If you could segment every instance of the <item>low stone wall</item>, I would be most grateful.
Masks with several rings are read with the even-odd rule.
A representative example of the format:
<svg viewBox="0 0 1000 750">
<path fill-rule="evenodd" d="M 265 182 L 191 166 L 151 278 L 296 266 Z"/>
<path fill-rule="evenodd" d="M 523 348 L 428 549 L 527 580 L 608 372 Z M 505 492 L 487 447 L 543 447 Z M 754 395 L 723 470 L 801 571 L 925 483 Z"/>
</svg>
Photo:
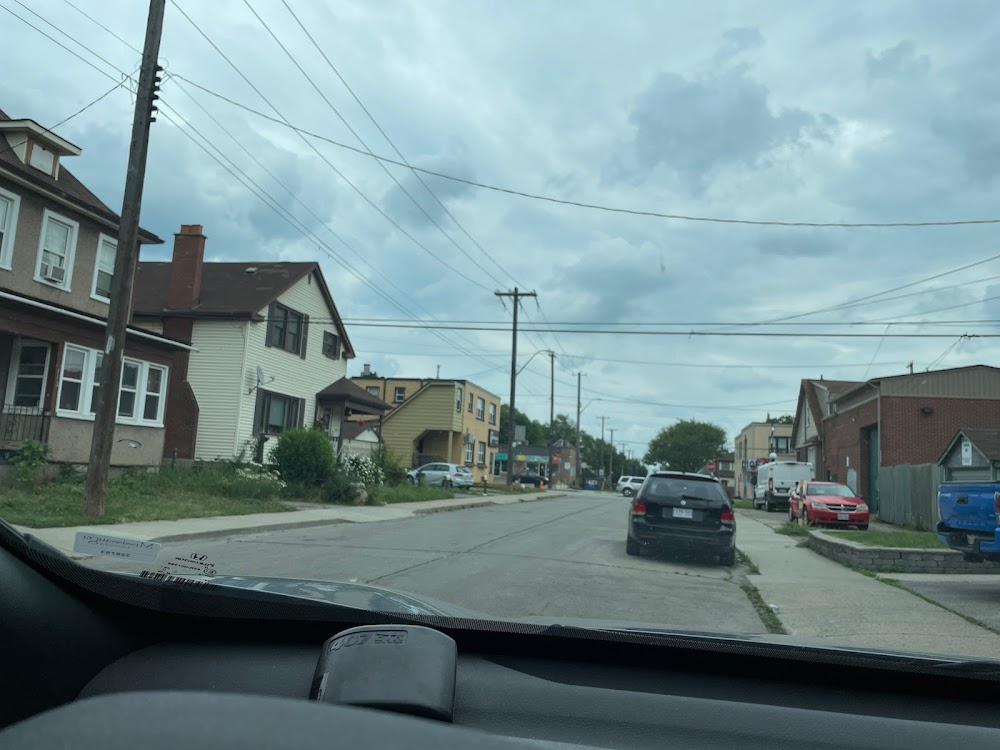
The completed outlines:
<svg viewBox="0 0 1000 750">
<path fill-rule="evenodd" d="M 875 547 L 840 539 L 820 531 L 812 531 L 808 539 L 808 546 L 817 553 L 841 563 L 879 572 L 926 573 L 1000 573 L 1000 563 L 988 562 L 967 562 L 960 552 L 947 549 L 928 549 Z"/>
</svg>

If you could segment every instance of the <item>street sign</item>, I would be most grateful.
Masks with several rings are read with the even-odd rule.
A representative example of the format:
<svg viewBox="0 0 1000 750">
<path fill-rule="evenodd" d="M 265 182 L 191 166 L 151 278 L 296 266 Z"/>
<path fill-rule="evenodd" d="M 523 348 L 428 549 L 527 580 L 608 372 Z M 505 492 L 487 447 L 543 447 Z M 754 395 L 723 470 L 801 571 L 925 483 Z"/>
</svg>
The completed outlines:
<svg viewBox="0 0 1000 750">
<path fill-rule="evenodd" d="M 711 472 L 715 472 L 716 468 L 716 463 L 713 461 L 711 461 L 707 463 L 706 467 L 707 471 Z"/>
</svg>

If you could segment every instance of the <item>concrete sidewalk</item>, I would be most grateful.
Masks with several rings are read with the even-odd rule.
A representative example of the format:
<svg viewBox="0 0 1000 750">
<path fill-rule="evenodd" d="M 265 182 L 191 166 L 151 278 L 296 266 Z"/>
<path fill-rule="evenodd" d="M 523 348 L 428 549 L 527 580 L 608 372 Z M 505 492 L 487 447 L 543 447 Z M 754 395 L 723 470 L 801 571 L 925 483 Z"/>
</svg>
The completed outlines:
<svg viewBox="0 0 1000 750">
<path fill-rule="evenodd" d="M 760 569 L 760 574 L 747 576 L 765 602 L 773 608 L 789 634 L 832 644 L 955 656 L 995 658 L 1000 651 L 1000 635 L 972 624 L 961 617 L 905 591 L 856 572 L 798 545 L 802 538 L 776 534 L 769 525 L 756 520 L 747 512 L 737 511 L 737 547 Z"/>
<path fill-rule="evenodd" d="M 176 542 L 199 538 L 219 537 L 342 523 L 363 523 L 403 519 L 423 514 L 495 505 L 503 505 L 547 500 L 567 496 L 564 492 L 553 491 L 540 493 L 478 496 L 474 493 L 450 499 L 391 504 L 379 506 L 350 506 L 332 505 L 281 512 L 116 524 L 38 529 L 15 527 L 24 534 L 30 534 L 74 558 L 80 557 L 73 553 L 74 540 L 78 530 L 155 542 Z"/>
</svg>

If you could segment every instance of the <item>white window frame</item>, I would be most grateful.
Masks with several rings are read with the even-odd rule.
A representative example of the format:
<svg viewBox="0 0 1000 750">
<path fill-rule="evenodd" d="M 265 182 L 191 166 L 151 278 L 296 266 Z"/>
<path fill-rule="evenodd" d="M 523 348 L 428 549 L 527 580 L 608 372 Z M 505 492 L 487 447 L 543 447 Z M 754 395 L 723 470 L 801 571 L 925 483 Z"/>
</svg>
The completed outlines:
<svg viewBox="0 0 1000 750">
<path fill-rule="evenodd" d="M 381 398 L 381 390 L 379 386 L 367 386 L 366 389 L 367 393 L 370 395 Z"/>
<path fill-rule="evenodd" d="M 99 294 L 97 290 L 98 273 L 100 269 L 101 254 L 105 243 L 109 243 L 113 248 L 111 275 L 113 280 L 114 268 L 117 252 L 117 239 L 108 235 L 101 233 L 98 238 L 95 258 L 90 297 L 95 300 L 106 304 L 110 304 L 110 296 L 106 297 Z"/>
<path fill-rule="evenodd" d="M 465 445 L 465 464 L 472 464 L 473 460 L 473 454 L 474 444 L 471 442 L 467 442 Z"/>
<path fill-rule="evenodd" d="M 485 399 L 481 397 L 476 397 L 476 419 L 480 421 L 485 421 Z"/>
<path fill-rule="evenodd" d="M 489 424 L 494 425 L 496 424 L 497 416 L 497 406 L 494 402 L 490 402 L 489 407 Z"/>
<path fill-rule="evenodd" d="M 79 231 L 79 223 L 53 211 L 44 209 L 35 268 L 34 281 L 66 291 L 71 291 L 72 276 Z M 66 225 L 70 228 L 68 245 L 65 258 L 65 274 L 62 283 L 57 283 L 43 278 L 41 274 L 42 260 L 47 226 L 50 221 L 56 221 Z"/>
<path fill-rule="evenodd" d="M 42 376 L 42 386 L 37 404 L 33 407 L 27 406 L 18 406 L 19 409 L 34 409 L 39 412 L 43 410 L 46 389 L 51 361 L 51 345 L 47 342 L 30 339 L 16 338 L 13 343 L 10 360 L 11 368 L 8 374 L 7 385 L 4 401 L 5 406 L 13 407 L 17 381 L 20 376 L 20 356 L 23 348 L 43 348 L 46 352 L 46 358 Z"/>
<path fill-rule="evenodd" d="M 456 409 L 456 413 L 461 413 L 464 400 L 464 390 L 462 386 L 457 386 Z"/>
<path fill-rule="evenodd" d="M 477 445 L 477 464 L 480 466 L 485 466 L 486 462 L 486 443 L 481 441 Z"/>
<path fill-rule="evenodd" d="M 65 343 L 59 367 L 56 401 L 56 416 L 89 421 L 94 420 L 93 407 L 93 392 L 96 379 L 98 358 L 103 352 L 74 344 Z M 164 365 L 131 358 L 122 361 L 139 366 L 139 373 L 136 392 L 136 405 L 134 417 L 128 418 L 120 416 L 116 407 L 116 424 L 123 424 L 157 428 L 162 428 L 168 388 L 169 368 Z M 63 371 L 66 355 L 70 350 L 84 353 L 84 365 L 80 401 L 76 410 L 63 409 L 60 406 L 64 380 Z M 161 387 L 156 418 L 149 421 L 143 417 L 147 393 L 148 373 L 152 368 L 162 372 Z"/>
<path fill-rule="evenodd" d="M 3 232 L 3 238 L 0 242 L 0 268 L 7 270 L 12 270 L 12 258 L 20 205 L 20 196 L 0 188 L 0 198 L 10 204 L 6 219 L 8 226 L 0 228 Z"/>
<path fill-rule="evenodd" d="M 401 403 L 405 402 L 406 398 L 405 391 L 405 387 L 401 386 L 394 386 L 394 394 L 393 398 L 395 403 Z"/>
</svg>

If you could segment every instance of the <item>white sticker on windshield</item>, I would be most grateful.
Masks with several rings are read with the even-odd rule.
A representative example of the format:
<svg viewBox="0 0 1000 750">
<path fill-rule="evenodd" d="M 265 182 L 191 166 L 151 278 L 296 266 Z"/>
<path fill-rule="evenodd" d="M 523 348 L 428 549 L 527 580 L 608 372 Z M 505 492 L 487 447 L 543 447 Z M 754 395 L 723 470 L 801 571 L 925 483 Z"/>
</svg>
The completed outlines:
<svg viewBox="0 0 1000 750">
<path fill-rule="evenodd" d="M 86 532 L 76 532 L 73 550 L 78 553 L 96 556 L 110 557 L 140 562 L 154 562 L 161 548 L 161 544 L 142 540 L 110 536 Z"/>
</svg>

